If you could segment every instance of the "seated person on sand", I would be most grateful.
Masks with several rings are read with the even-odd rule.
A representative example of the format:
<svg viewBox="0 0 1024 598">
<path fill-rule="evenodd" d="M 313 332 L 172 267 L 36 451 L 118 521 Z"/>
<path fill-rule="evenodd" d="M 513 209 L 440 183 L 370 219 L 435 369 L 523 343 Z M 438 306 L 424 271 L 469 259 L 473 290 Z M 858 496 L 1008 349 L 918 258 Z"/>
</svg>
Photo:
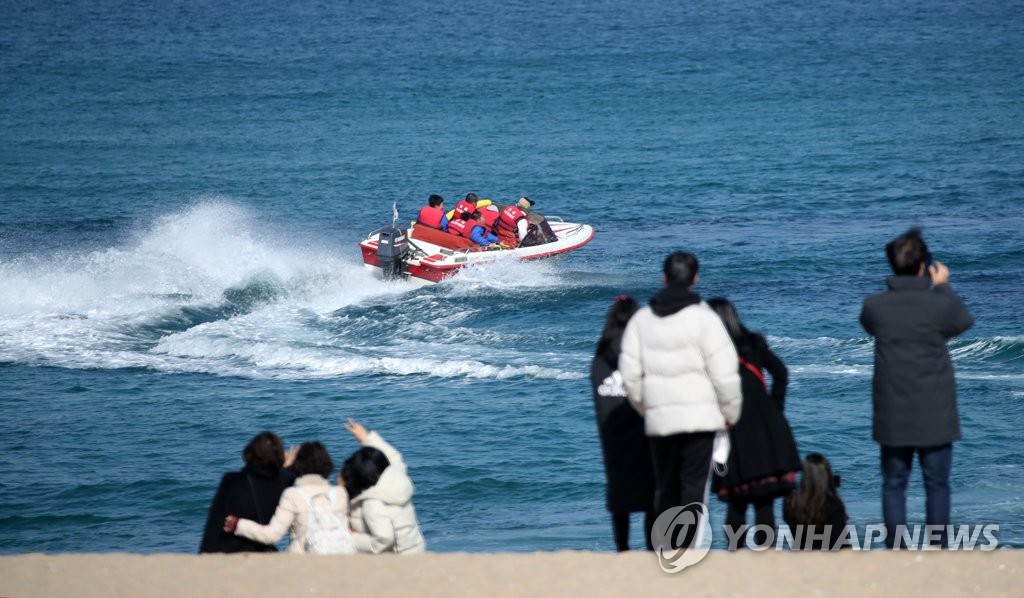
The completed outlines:
<svg viewBox="0 0 1024 598">
<path fill-rule="evenodd" d="M 349 514 L 354 543 L 358 552 L 411 554 L 425 552 L 425 541 L 420 530 L 412 500 L 414 489 L 401 454 L 375 432 L 371 432 L 350 418 L 345 427 L 362 446 L 346 460 L 342 468 L 339 483 L 345 486 L 350 497 Z"/>
<path fill-rule="evenodd" d="M 480 213 L 476 212 L 463 212 L 459 217 L 449 223 L 448 233 L 470 239 L 478 245 L 488 247 L 498 242 L 498 237 L 488 231 L 482 220 Z"/>
<path fill-rule="evenodd" d="M 794 548 L 805 550 L 821 549 L 826 550 L 835 550 L 851 546 L 845 542 L 837 546 L 842 541 L 844 529 L 848 522 L 845 507 L 838 493 L 839 477 L 834 475 L 829 460 L 819 453 L 810 453 L 803 459 L 800 483 L 796 490 L 786 497 L 783 504 L 783 517 L 794 538 Z"/>
<path fill-rule="evenodd" d="M 264 544 L 272 545 L 290 531 L 289 553 L 304 553 L 313 551 L 306 543 L 313 498 L 319 494 L 326 494 L 335 512 L 347 519 L 349 500 L 344 488 L 330 485 L 328 478 L 333 470 L 333 463 L 328 452 L 321 442 L 304 442 L 299 448 L 293 467 L 298 476 L 293 485 L 285 490 L 269 523 L 263 526 L 255 521 L 230 515 L 224 520 L 224 531 Z"/>
<path fill-rule="evenodd" d="M 294 482 L 295 472 L 291 468 L 296 456 L 294 448 L 285 453 L 281 439 L 274 432 L 264 431 L 252 438 L 243 450 L 242 455 L 245 465 L 241 471 L 225 473 L 209 508 L 208 516 L 199 553 L 274 552 L 276 547 L 236 536 L 223 530 L 224 520 L 229 514 L 256 520 L 260 523 L 267 523 L 282 494 Z"/>
<path fill-rule="evenodd" d="M 444 231 L 447 231 L 449 220 L 444 211 L 444 200 L 440 195 L 432 194 L 428 198 L 428 205 L 421 208 L 417 220 L 417 224 L 421 224 L 426 226 Z"/>
</svg>

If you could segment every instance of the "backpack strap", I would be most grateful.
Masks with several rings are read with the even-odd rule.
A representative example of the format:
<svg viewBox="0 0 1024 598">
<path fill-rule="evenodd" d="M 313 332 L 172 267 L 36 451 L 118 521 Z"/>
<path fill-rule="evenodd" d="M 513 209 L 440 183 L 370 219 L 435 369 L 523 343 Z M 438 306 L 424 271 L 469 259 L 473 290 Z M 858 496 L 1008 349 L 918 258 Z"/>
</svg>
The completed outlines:
<svg viewBox="0 0 1024 598">
<path fill-rule="evenodd" d="M 739 363 L 744 367 L 755 375 L 761 382 L 764 386 L 767 391 L 768 388 L 767 382 L 763 374 L 759 368 L 750 362 L 739 356 Z"/>
<path fill-rule="evenodd" d="M 315 492 L 309 491 L 305 488 L 300 486 L 296 486 L 309 506 L 311 511 L 313 510 L 313 500 L 318 496 L 322 495 L 326 496 L 331 505 L 333 509 L 336 502 L 335 489 L 329 486 L 327 492 L 319 491 Z"/>
</svg>

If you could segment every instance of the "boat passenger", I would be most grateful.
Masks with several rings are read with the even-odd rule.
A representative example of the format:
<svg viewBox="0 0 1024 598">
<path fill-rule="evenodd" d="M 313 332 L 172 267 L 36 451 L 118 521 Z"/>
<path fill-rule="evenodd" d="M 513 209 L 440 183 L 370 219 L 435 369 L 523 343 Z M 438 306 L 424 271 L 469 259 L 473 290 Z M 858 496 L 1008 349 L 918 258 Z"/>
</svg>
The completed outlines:
<svg viewBox="0 0 1024 598">
<path fill-rule="evenodd" d="M 450 220 L 458 217 L 465 212 L 473 213 L 477 211 L 477 206 L 478 196 L 474 193 L 471 192 L 466 194 L 465 198 L 459 201 L 454 208 L 454 215 L 450 217 Z"/>
<path fill-rule="evenodd" d="M 477 213 L 481 215 L 482 221 L 488 231 L 494 231 L 496 223 L 500 215 L 500 211 L 497 206 L 492 204 L 491 200 L 481 200 L 478 204 Z M 486 205 L 480 205 L 486 203 Z"/>
<path fill-rule="evenodd" d="M 495 225 L 495 232 L 502 243 L 511 247 L 518 247 L 520 243 L 527 235 L 529 225 L 526 210 L 536 203 L 528 198 L 522 196 L 515 205 L 506 206 L 501 212 Z"/>
<path fill-rule="evenodd" d="M 417 223 L 433 228 L 448 231 L 449 220 L 444 211 L 444 200 L 440 195 L 432 194 L 428 198 L 428 205 L 423 207 L 420 211 L 417 219 Z"/>
<path fill-rule="evenodd" d="M 469 238 L 479 245 L 486 247 L 498 242 L 498 237 L 492 233 L 488 232 L 487 227 L 483 224 L 481 215 L 477 212 L 471 213 L 466 212 L 462 214 L 457 218 L 449 223 L 449 227 L 448 232 L 465 238 Z"/>
</svg>

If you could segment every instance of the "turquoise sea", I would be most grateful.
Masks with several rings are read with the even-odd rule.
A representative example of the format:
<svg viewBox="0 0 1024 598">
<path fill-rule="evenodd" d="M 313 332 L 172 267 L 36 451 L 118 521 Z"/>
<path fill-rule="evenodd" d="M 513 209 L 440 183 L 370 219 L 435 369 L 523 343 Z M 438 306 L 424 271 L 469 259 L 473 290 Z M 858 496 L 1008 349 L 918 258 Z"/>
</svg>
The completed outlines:
<svg viewBox="0 0 1024 598">
<path fill-rule="evenodd" d="M 223 472 L 241 467 L 240 449 L 255 432 L 272 428 L 292 444 L 320 438 L 340 463 L 356 447 L 341 425 L 354 416 L 404 451 L 416 489 L 416 505 L 430 550 L 442 551 L 612 550 L 613 545 L 587 371 L 606 308 L 619 292 L 647 299 L 659 288 L 661 259 L 678 248 L 696 252 L 702 261 L 700 292 L 731 297 L 749 327 L 763 331 L 791 369 L 787 411 L 802 453 L 824 451 L 844 480 L 841 492 L 855 524 L 881 521 L 878 450 L 870 435 L 871 342 L 856 322 L 863 297 L 884 288 L 886 240 L 918 224 L 976 318 L 975 328 L 952 342 L 964 438 L 954 448 L 954 521 L 999 524 L 1002 545 L 1024 546 L 1024 78 L 1024 3 L 1018 0 L 585 2 L 528 0 L 240 3 L 0 0 L 0 469 L 0 552 L 195 552 L 210 499 Z M 595 226 L 593 243 L 558 260 L 479 267 L 436 287 L 420 289 L 374 280 L 361 264 L 357 241 L 391 219 L 392 203 L 409 220 L 432 192 L 450 199 L 471 191 L 503 201 L 528 194 L 540 212 Z M 923 488 L 916 474 L 908 503 L 912 520 L 923 521 Z M 725 510 L 712 500 L 713 521 Z"/>
</svg>

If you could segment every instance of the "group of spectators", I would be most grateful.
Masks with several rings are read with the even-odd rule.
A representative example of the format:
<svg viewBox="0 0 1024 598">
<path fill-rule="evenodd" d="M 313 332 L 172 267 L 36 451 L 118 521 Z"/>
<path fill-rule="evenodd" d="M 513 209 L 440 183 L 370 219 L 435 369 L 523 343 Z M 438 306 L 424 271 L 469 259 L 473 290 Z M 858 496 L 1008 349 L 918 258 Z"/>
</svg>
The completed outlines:
<svg viewBox="0 0 1024 598">
<path fill-rule="evenodd" d="M 839 480 L 825 456 L 814 452 L 801 459 L 783 411 L 788 374 L 785 364 L 769 347 L 764 336 L 746 329 L 729 300 L 718 298 L 705 301 L 693 290 L 699 281 L 697 256 L 677 251 L 663 261 L 664 287 L 642 308 L 629 296 L 620 295 L 609 309 L 592 364 L 591 383 L 607 478 L 607 508 L 611 513 L 617 550 L 629 550 L 629 513 L 644 512 L 646 547 L 653 549 L 652 527 L 659 515 L 674 507 L 707 502 L 708 485 L 727 505 L 725 524 L 730 538 L 743 538 L 747 508 L 754 507 L 756 535 L 776 530 L 773 500 L 784 496 L 783 516 L 799 548 L 835 548 L 848 520 L 838 492 Z M 949 481 L 953 441 L 960 438 L 954 376 L 946 341 L 968 329 L 974 321 L 950 285 L 948 268 L 932 259 L 919 230 L 913 229 L 891 241 L 885 250 L 894 274 L 887 281 L 888 291 L 865 299 L 860 324 L 876 340 L 873 388 L 873 436 L 880 446 L 883 515 L 887 546 L 893 547 L 899 526 L 906 526 L 906 490 L 914 453 L 919 456 L 926 489 L 926 524 L 946 527 L 951 517 Z M 697 539 L 691 534 L 671 548 L 686 547 Z M 936 542 L 946 545 L 944 532 Z"/>
<path fill-rule="evenodd" d="M 643 308 L 630 296 L 620 295 L 611 306 L 591 366 L 591 381 L 607 480 L 607 509 L 611 511 L 616 549 L 629 550 L 630 513 L 645 513 L 644 533 L 648 550 L 666 539 L 651 532 L 659 516 L 672 508 L 707 502 L 708 487 L 728 505 L 725 520 L 729 538 L 745 538 L 747 509 L 754 508 L 753 542 L 763 546 L 762 534 L 776 530 L 774 500 L 784 497 L 783 516 L 799 548 L 836 548 L 848 518 L 838 492 L 839 480 L 825 456 L 813 452 L 801 459 L 784 410 L 789 371 L 764 337 L 744 326 L 733 303 L 723 298 L 704 300 L 693 290 L 699 281 L 697 257 L 677 251 L 663 261 L 664 286 Z M 949 481 L 953 441 L 961 438 L 954 375 L 946 342 L 974 324 L 964 304 L 949 285 L 949 269 L 932 259 L 919 230 L 910 230 L 887 244 L 886 253 L 893 271 L 885 292 L 866 298 L 859 320 L 875 341 L 873 389 L 873 439 L 880 444 L 882 507 L 887 546 L 893 547 L 899 526 L 906 526 L 906 491 L 914 455 L 919 455 L 926 493 L 926 524 L 945 527 L 951 518 Z M 258 433 L 243 450 L 244 469 L 225 474 L 210 507 L 200 552 L 267 551 L 290 532 L 289 552 L 310 552 L 316 512 L 311 497 L 320 495 L 350 535 L 354 552 L 420 553 L 426 549 L 412 503 L 413 487 L 401 455 L 378 435 L 351 419 L 345 427 L 362 446 L 345 461 L 333 487 L 334 464 L 322 443 L 313 441 L 285 453 L 281 439 L 271 432 Z M 689 533 L 670 548 L 685 548 L 700 538 Z M 443 200 L 431 196 L 431 206 L 443 211 Z M 443 214 L 437 225 L 452 227 Z M 946 546 L 945 531 L 935 542 Z M 474 193 L 459 203 L 473 204 Z"/>
<path fill-rule="evenodd" d="M 377 433 L 370 431 L 356 421 L 350 420 L 345 427 L 362 446 L 348 458 L 338 472 L 338 485 L 332 485 L 330 480 L 335 471 L 331 457 L 321 441 L 310 441 L 285 453 L 281 439 L 271 431 L 260 432 L 245 446 L 242 455 L 245 464 L 242 471 L 225 473 L 211 503 L 200 548 L 200 553 L 219 552 L 227 553 L 276 551 L 275 544 L 290 533 L 288 551 L 294 553 L 318 552 L 314 531 L 323 532 L 315 499 L 322 496 L 331 515 L 345 528 L 339 530 L 353 552 L 406 554 L 424 552 L 425 544 L 412 502 L 413 486 L 400 453 Z"/>
</svg>

